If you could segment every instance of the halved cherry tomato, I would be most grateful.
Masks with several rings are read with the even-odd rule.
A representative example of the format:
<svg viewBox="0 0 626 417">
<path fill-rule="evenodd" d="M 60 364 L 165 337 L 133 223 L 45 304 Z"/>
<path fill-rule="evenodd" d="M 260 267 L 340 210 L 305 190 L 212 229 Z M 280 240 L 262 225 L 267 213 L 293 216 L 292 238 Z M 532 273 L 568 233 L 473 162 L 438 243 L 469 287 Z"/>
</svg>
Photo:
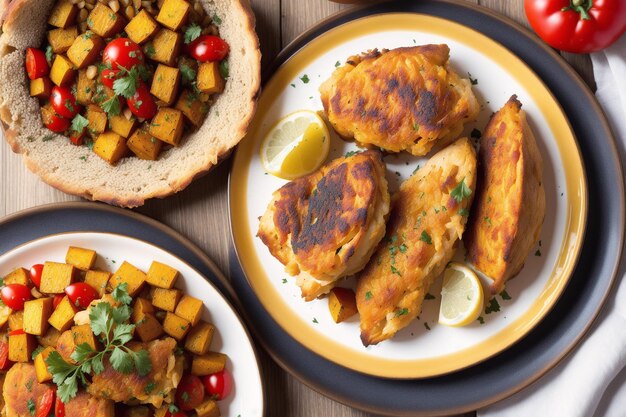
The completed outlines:
<svg viewBox="0 0 626 417">
<path fill-rule="evenodd" d="M 50 130 L 57 133 L 61 133 L 67 130 L 71 126 L 71 121 L 58 115 L 52 108 L 51 106 L 45 106 L 41 108 L 42 120 L 45 126 Z"/>
<path fill-rule="evenodd" d="M 111 64 L 111 69 L 116 70 L 120 68 L 120 67 L 130 71 L 134 66 L 144 62 L 144 55 L 139 45 L 128 38 L 118 38 L 113 40 L 105 47 L 102 59 L 105 64 Z"/>
<path fill-rule="evenodd" d="M 183 410 L 192 410 L 203 402 L 205 392 L 204 387 L 200 378 L 194 375 L 187 374 L 183 376 L 176 390 L 176 405 Z"/>
<path fill-rule="evenodd" d="M 50 100 L 52 107 L 58 115 L 71 120 L 80 110 L 75 98 L 70 89 L 66 87 L 55 86 L 52 90 Z"/>
<path fill-rule="evenodd" d="M 44 52 L 38 49 L 32 48 L 27 48 L 26 55 L 25 64 L 28 76 L 32 80 L 36 80 L 34 79 L 40 78 L 48 74 L 50 69 Z"/>
<path fill-rule="evenodd" d="M 214 397 L 218 400 L 222 400 L 227 397 L 230 393 L 232 389 L 232 377 L 228 371 L 225 368 L 223 371 L 219 372 L 209 375 L 203 377 L 203 382 L 207 393 Z"/>
<path fill-rule="evenodd" d="M 136 93 L 131 98 L 127 99 L 128 106 L 131 112 L 140 118 L 149 119 L 155 116 L 158 109 L 155 101 L 146 85 L 141 83 L 137 86 Z"/>
<path fill-rule="evenodd" d="M 30 279 L 37 288 L 41 287 L 40 286 L 42 272 L 44 264 L 34 264 L 30 269 L 30 274 L 29 272 Z"/>
<path fill-rule="evenodd" d="M 10 331 L 8 334 L 8 336 L 14 336 L 26 334 L 24 333 L 26 332 L 22 329 L 15 329 L 17 330 Z"/>
<path fill-rule="evenodd" d="M 80 133 L 78 132 L 72 131 L 70 136 L 70 140 L 74 145 L 79 146 L 83 144 L 83 142 L 85 134 L 85 129 L 83 129 Z"/>
<path fill-rule="evenodd" d="M 188 52 L 192 57 L 201 62 L 214 61 L 220 61 L 224 59 L 229 52 L 229 44 L 218 36 L 210 35 L 202 35 L 188 45 Z"/>
<path fill-rule="evenodd" d="M 54 416 L 57 417 L 65 417 L 65 406 L 64 404 L 59 397 L 57 397 L 55 403 Z"/>
<path fill-rule="evenodd" d="M 53 308 L 56 309 L 56 308 L 60 303 L 63 299 L 64 298 L 64 294 L 56 294 L 53 299 Z"/>
<path fill-rule="evenodd" d="M 102 84 L 112 89 L 115 81 L 120 70 L 106 69 L 101 72 L 101 80 Z"/>
<path fill-rule="evenodd" d="M 45 392 L 39 399 L 37 403 L 36 412 L 35 417 L 48 417 L 53 408 L 54 403 L 55 405 L 56 393 L 56 389 L 49 387 Z"/>
<path fill-rule="evenodd" d="M 23 310 L 24 306 L 24 302 L 30 300 L 32 297 L 30 290 L 27 286 L 20 284 L 9 284 L 5 286 L 0 290 L 1 298 L 4 304 L 13 310 Z"/>
<path fill-rule="evenodd" d="M 69 299 L 75 306 L 79 306 L 84 309 L 88 308 L 91 302 L 99 297 L 98 292 L 92 287 L 89 284 L 82 282 L 72 284 L 68 285 L 64 290 Z"/>
<path fill-rule="evenodd" d="M 0 341 L 0 370 L 5 371 L 3 370 L 8 370 L 13 364 L 13 362 L 8 359 L 8 343 Z"/>
</svg>

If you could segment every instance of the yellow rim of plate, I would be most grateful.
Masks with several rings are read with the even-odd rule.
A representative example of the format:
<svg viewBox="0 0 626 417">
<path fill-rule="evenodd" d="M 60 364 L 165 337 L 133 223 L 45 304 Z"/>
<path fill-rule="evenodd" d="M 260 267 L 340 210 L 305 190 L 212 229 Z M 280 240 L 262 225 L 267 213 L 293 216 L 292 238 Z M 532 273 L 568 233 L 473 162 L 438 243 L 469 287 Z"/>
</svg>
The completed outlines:
<svg viewBox="0 0 626 417">
<path fill-rule="evenodd" d="M 528 333 L 551 309 L 563 291 L 573 271 L 582 245 L 587 215 L 587 184 L 581 155 L 568 121 L 559 104 L 536 74 L 520 59 L 499 43 L 476 31 L 460 24 L 436 17 L 421 14 L 389 13 L 354 20 L 330 30 L 307 44 L 279 68 L 264 88 L 257 111 L 246 138 L 238 147 L 234 160 L 230 182 L 230 205 L 232 230 L 235 247 L 245 275 L 253 290 L 273 319 L 292 337 L 308 349 L 333 362 L 356 371 L 380 377 L 405 379 L 430 377 L 456 371 L 478 363 L 506 349 Z M 252 243 L 256 233 L 250 227 L 247 214 L 247 192 L 250 164 L 259 141 L 260 123 L 270 108 L 272 102 L 307 65 L 327 51 L 327 46 L 341 44 L 355 38 L 378 32 L 404 30 L 417 30 L 421 32 L 432 33 L 455 40 L 485 55 L 505 68 L 528 92 L 546 119 L 555 140 L 563 162 L 568 200 L 567 215 L 561 249 L 552 273 L 539 297 L 522 316 L 494 335 L 471 347 L 451 354 L 425 359 L 404 359 L 400 360 L 379 358 L 346 346 L 313 329 L 304 318 L 296 315 L 275 289 L 261 263 Z"/>
</svg>

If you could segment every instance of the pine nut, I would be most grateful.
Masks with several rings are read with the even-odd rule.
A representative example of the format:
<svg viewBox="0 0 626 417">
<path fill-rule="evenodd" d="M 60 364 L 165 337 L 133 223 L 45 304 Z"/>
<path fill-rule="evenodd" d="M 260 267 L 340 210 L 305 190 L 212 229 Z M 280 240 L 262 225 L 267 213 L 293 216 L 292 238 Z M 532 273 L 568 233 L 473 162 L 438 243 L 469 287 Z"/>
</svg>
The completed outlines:
<svg viewBox="0 0 626 417">
<path fill-rule="evenodd" d="M 120 10 L 120 5 L 118 0 L 112 0 L 108 2 L 109 7 L 116 13 Z"/>
<path fill-rule="evenodd" d="M 129 108 L 125 108 L 123 111 L 123 113 L 124 117 L 128 120 L 130 120 L 132 116 L 132 113 L 130 109 Z"/>
<path fill-rule="evenodd" d="M 135 15 L 135 10 L 133 6 L 129 5 L 130 6 L 127 6 L 125 10 L 125 14 L 128 19 L 132 19 Z"/>
<path fill-rule="evenodd" d="M 85 8 L 89 10 L 93 10 L 95 6 L 92 4 L 86 3 L 85 6 Z"/>
<path fill-rule="evenodd" d="M 81 9 L 78 18 L 79 22 L 83 22 L 87 20 L 89 13 L 85 8 Z"/>
<path fill-rule="evenodd" d="M 98 70 L 96 66 L 95 65 L 91 65 L 87 67 L 86 74 L 87 78 L 91 80 L 95 79 L 98 73 Z"/>
</svg>

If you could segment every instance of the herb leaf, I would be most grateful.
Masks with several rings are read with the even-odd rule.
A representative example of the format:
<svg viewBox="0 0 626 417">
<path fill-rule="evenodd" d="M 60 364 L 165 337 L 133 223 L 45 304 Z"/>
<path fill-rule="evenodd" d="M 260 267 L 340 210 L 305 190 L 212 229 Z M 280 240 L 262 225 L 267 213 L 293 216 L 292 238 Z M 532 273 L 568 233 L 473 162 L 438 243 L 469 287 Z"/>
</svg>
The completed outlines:
<svg viewBox="0 0 626 417">
<path fill-rule="evenodd" d="M 200 26 L 194 23 L 193 23 L 185 29 L 184 38 L 184 42 L 185 44 L 189 44 L 198 38 L 201 34 L 202 30 Z"/>
<path fill-rule="evenodd" d="M 424 232 L 423 230 L 420 237 L 420 241 L 427 243 L 428 245 L 432 245 L 432 239 L 430 235 L 424 230 Z"/>
<path fill-rule="evenodd" d="M 71 127 L 70 129 L 75 132 L 80 133 L 86 128 L 88 127 L 89 123 L 88 119 L 81 115 L 82 114 L 77 114 L 72 120 Z"/>
<path fill-rule="evenodd" d="M 189 66 L 185 64 L 181 64 L 179 68 L 181 73 L 183 84 L 189 84 L 195 80 L 196 76 L 196 71 L 192 68 Z"/>
<path fill-rule="evenodd" d="M 229 78 L 229 61 L 225 59 L 221 61 L 219 65 L 219 71 L 222 78 L 227 79 Z"/>
<path fill-rule="evenodd" d="M 465 183 L 465 178 L 463 178 L 456 187 L 452 190 L 451 195 L 459 204 L 463 199 L 470 197 L 472 193 L 472 191 Z"/>
<path fill-rule="evenodd" d="M 113 96 L 102 104 L 101 106 L 103 110 L 107 113 L 108 117 L 118 116 L 121 112 L 121 108 L 119 100 L 117 96 Z"/>
</svg>

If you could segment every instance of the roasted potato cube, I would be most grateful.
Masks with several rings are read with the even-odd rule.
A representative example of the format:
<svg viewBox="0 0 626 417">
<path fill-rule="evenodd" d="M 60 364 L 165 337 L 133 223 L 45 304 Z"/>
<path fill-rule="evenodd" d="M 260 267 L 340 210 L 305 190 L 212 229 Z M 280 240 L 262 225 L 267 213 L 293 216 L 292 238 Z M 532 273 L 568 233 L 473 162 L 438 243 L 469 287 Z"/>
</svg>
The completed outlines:
<svg viewBox="0 0 626 417">
<path fill-rule="evenodd" d="M 98 35 L 104 38 L 109 38 L 122 31 L 125 23 L 123 18 L 101 2 L 97 2 L 95 6 L 89 15 L 87 22 L 88 25 L 91 30 Z"/>
<path fill-rule="evenodd" d="M 9 330 L 12 331 L 16 330 L 23 329 L 24 325 L 23 323 L 24 321 L 24 314 L 23 310 L 19 311 L 12 311 L 9 316 L 8 318 L 8 322 Z"/>
<path fill-rule="evenodd" d="M 0 305 L 0 328 L 4 327 L 4 326 L 8 321 L 12 311 L 8 306 L 4 305 Z"/>
<path fill-rule="evenodd" d="M 91 329 L 90 324 L 82 324 L 84 325 L 73 326 L 71 329 L 72 336 L 76 346 L 80 346 L 80 345 L 85 343 L 89 345 L 93 350 L 97 350 L 99 346 L 98 345 L 98 341 L 93 333 Z"/>
<path fill-rule="evenodd" d="M 77 306 L 76 308 L 66 295 L 62 300 L 57 306 L 54 310 L 48 321 L 51 326 L 52 326 L 60 332 L 63 332 L 69 329 L 73 323 L 74 317 L 77 311 Z"/>
<path fill-rule="evenodd" d="M 42 346 L 49 347 L 56 347 L 59 338 L 62 332 L 53 327 L 49 327 L 47 331 L 44 335 L 39 338 L 39 341 Z"/>
<path fill-rule="evenodd" d="M 179 275 L 177 270 L 165 264 L 161 263 L 157 261 L 153 261 L 148 271 L 146 281 L 151 285 L 156 287 L 170 289 L 174 286 Z"/>
<path fill-rule="evenodd" d="M 138 158 L 146 160 L 157 160 L 162 145 L 162 142 L 156 139 L 144 130 L 140 129 L 135 132 L 127 142 L 128 147 Z"/>
<path fill-rule="evenodd" d="M 78 36 L 78 30 L 76 26 L 73 26 L 65 29 L 61 28 L 50 30 L 47 35 L 49 43 L 53 50 L 53 52 L 58 54 L 66 52 L 71 46 L 74 41 Z"/>
<path fill-rule="evenodd" d="M 156 138 L 172 145 L 177 146 L 179 143 L 183 133 L 183 115 L 181 111 L 171 108 L 161 108 L 153 119 L 150 125 L 150 129 L 149 133 Z"/>
<path fill-rule="evenodd" d="M 198 376 L 203 376 L 212 374 L 217 372 L 221 372 L 224 368 L 227 360 L 227 355 L 217 352 L 209 352 L 203 355 L 194 355 L 192 361 L 191 374 Z"/>
<path fill-rule="evenodd" d="M 166 333 L 174 338 L 179 341 L 183 339 L 190 329 L 191 325 L 189 321 L 174 314 L 167 311 L 165 318 L 163 322 L 163 329 Z"/>
<path fill-rule="evenodd" d="M 194 327 L 200 319 L 202 312 L 203 306 L 203 302 L 196 298 L 192 297 L 188 295 L 184 295 L 178 304 L 175 311 L 176 315 L 189 321 Z"/>
<path fill-rule="evenodd" d="M 141 320 L 140 315 L 143 314 L 154 313 L 154 307 L 150 301 L 141 297 L 137 297 L 133 307 L 133 320 L 137 321 Z M 135 314 L 139 316 L 136 317 Z"/>
<path fill-rule="evenodd" d="M 90 31 L 88 31 L 74 39 L 72 44 L 68 50 L 67 55 L 76 68 L 80 69 L 84 68 L 93 63 L 98 59 L 100 53 L 105 45 L 104 40 L 99 36 Z"/>
<path fill-rule="evenodd" d="M 96 79 L 89 79 L 86 74 L 86 70 L 84 69 L 78 71 L 76 94 L 76 101 L 82 105 L 86 106 L 91 104 L 93 95 L 96 89 Z"/>
<path fill-rule="evenodd" d="M 159 64 L 155 72 L 152 83 L 150 93 L 162 101 L 167 105 L 171 105 L 174 101 L 177 95 L 179 85 L 181 76 L 178 68 L 171 67 L 161 64 Z"/>
<path fill-rule="evenodd" d="M 156 19 L 160 23 L 173 31 L 177 31 L 185 24 L 190 8 L 190 4 L 184 0 L 165 0 L 162 5 Z"/>
<path fill-rule="evenodd" d="M 81 270 L 86 271 L 92 268 L 96 260 L 97 254 L 94 250 L 77 247 L 70 246 L 66 254 L 65 261 L 68 264 L 74 265 L 77 268 Z"/>
<path fill-rule="evenodd" d="M 85 273 L 85 282 L 95 289 L 101 297 L 104 295 L 111 273 L 106 271 L 90 270 Z"/>
<path fill-rule="evenodd" d="M 128 294 L 132 297 L 136 295 L 142 288 L 145 282 L 146 277 L 145 273 L 128 262 L 124 261 L 118 269 L 112 276 L 109 282 L 112 288 L 114 288 L 123 283 L 128 283 Z"/>
<path fill-rule="evenodd" d="M 328 300 L 328 304 L 331 315 L 334 321 L 337 323 L 343 322 L 357 313 L 356 300 L 355 293 L 351 289 L 336 287 L 331 289 Z"/>
<path fill-rule="evenodd" d="M 151 59 L 158 62 L 169 66 L 173 66 L 179 54 L 182 43 L 182 38 L 180 34 L 167 29 L 160 29 L 156 34 L 151 42 L 145 45 L 144 50 L 145 54 Z"/>
<path fill-rule="evenodd" d="M 46 99 L 50 97 L 51 91 L 53 87 L 51 80 L 47 77 L 42 77 L 37 79 L 30 81 L 30 96 L 39 98 L 40 99 Z"/>
<path fill-rule="evenodd" d="M 142 313 L 140 314 L 133 314 L 133 320 L 136 325 L 135 330 L 142 342 L 146 343 L 151 341 L 159 337 L 163 332 L 164 328 L 155 317 L 152 313 Z"/>
<path fill-rule="evenodd" d="M 66 287 L 73 282 L 75 275 L 75 267 L 72 265 L 62 263 L 50 262 L 45 262 L 42 273 L 40 287 L 40 292 L 48 294 L 63 294 Z"/>
<path fill-rule="evenodd" d="M 72 63 L 72 62 L 62 55 L 56 55 L 50 71 L 50 78 L 53 83 L 58 86 L 65 86 L 71 83 L 74 79 L 76 72 Z"/>
<path fill-rule="evenodd" d="M 181 95 L 175 107 L 182 112 L 189 121 L 196 126 L 200 126 L 203 122 L 207 113 L 208 113 L 209 107 L 207 103 L 202 102 L 196 94 L 189 91 L 190 90 L 185 90 Z"/>
<path fill-rule="evenodd" d="M 216 328 L 212 325 L 201 320 L 197 325 L 193 326 L 186 339 L 185 345 L 185 349 L 198 355 L 203 355 L 209 351 L 215 329 Z"/>
<path fill-rule="evenodd" d="M 8 337 L 9 341 L 9 351 L 8 356 L 10 361 L 17 362 L 30 362 L 32 354 L 38 345 L 36 338 L 32 335 L 23 333 L 22 334 L 12 335 Z"/>
<path fill-rule="evenodd" d="M 53 311 L 53 298 L 47 297 L 49 298 L 42 298 L 28 301 L 24 303 L 24 330 L 26 333 L 39 336 L 45 334 L 49 325 L 48 321 Z"/>
<path fill-rule="evenodd" d="M 88 105 L 85 117 L 87 118 L 89 122 L 88 129 L 90 132 L 96 135 L 100 134 L 104 132 L 107 126 L 107 116 L 105 112 L 99 107 L 95 105 Z"/>
<path fill-rule="evenodd" d="M 48 23 L 53 26 L 60 28 L 65 28 L 75 23 L 76 16 L 78 12 L 78 8 L 69 0 L 59 0 L 55 5 L 52 11 L 48 20 Z"/>
<path fill-rule="evenodd" d="M 198 417 L 220 417 L 220 411 L 218 405 L 216 401 L 210 398 L 206 398 L 202 403 L 195 408 L 196 413 Z"/>
<path fill-rule="evenodd" d="M 137 120 L 132 116 L 129 120 L 122 114 L 114 116 L 110 117 L 110 127 L 112 131 L 116 133 L 125 138 L 129 137 L 135 128 L 137 124 Z"/>
<path fill-rule="evenodd" d="M 99 156 L 110 164 L 113 165 L 119 161 L 124 156 L 125 156 L 128 150 L 125 139 L 116 133 L 108 130 L 107 132 L 101 133 L 96 140 L 93 147 L 93 151 Z"/>
<path fill-rule="evenodd" d="M 129 38 L 137 44 L 141 44 L 147 41 L 155 34 L 159 27 L 150 14 L 143 9 L 126 25 L 125 30 Z"/>
<path fill-rule="evenodd" d="M 152 296 L 152 305 L 155 307 L 165 311 L 174 312 L 179 301 L 182 295 L 182 291 L 175 289 L 170 289 L 154 288 Z"/>
<path fill-rule="evenodd" d="M 211 62 L 200 63 L 197 78 L 197 87 L 201 92 L 211 94 L 223 92 L 225 84 L 219 70 L 219 62 L 215 61 Z"/>
<path fill-rule="evenodd" d="M 46 362 L 45 362 L 51 352 L 55 351 L 54 347 L 49 346 L 44 349 L 36 356 L 34 360 L 34 365 L 36 374 L 37 382 L 42 383 L 47 382 L 52 380 L 52 375 L 49 373 Z"/>
<path fill-rule="evenodd" d="M 30 280 L 29 276 L 29 272 L 24 268 L 17 268 L 11 272 L 3 278 L 4 284 L 5 285 L 11 284 L 15 284 L 28 285 Z"/>
</svg>

